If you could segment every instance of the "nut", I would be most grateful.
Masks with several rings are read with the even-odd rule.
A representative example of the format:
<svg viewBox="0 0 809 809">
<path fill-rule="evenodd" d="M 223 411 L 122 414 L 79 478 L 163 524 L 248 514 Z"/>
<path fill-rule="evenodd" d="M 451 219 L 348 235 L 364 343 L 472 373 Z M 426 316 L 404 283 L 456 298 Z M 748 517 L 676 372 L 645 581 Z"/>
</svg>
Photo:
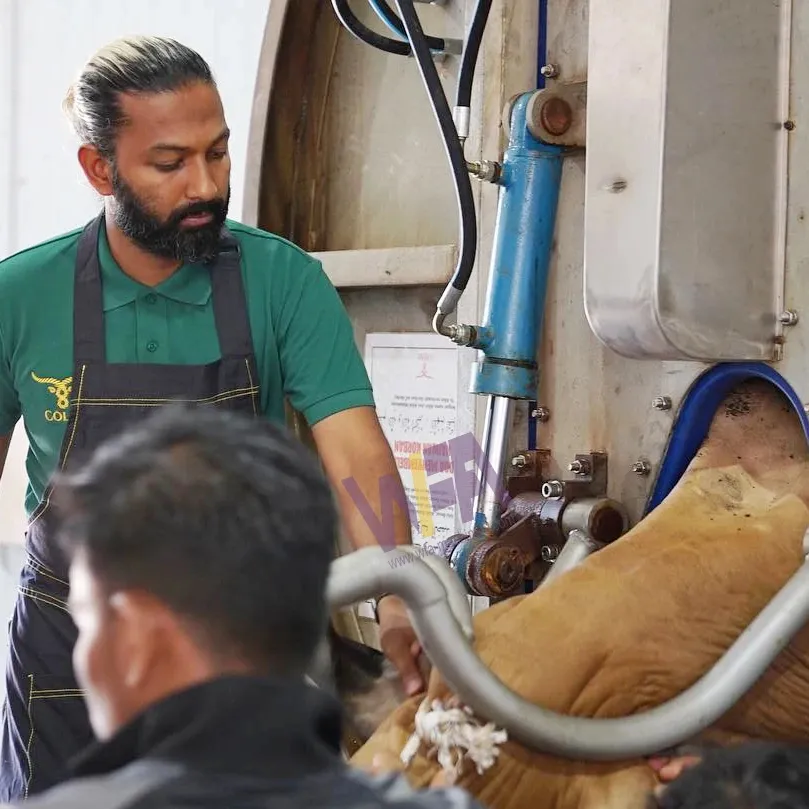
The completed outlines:
<svg viewBox="0 0 809 809">
<path fill-rule="evenodd" d="M 543 483 L 541 491 L 542 496 L 548 499 L 555 499 L 563 496 L 565 489 L 564 484 L 558 480 L 553 480 Z"/>
<path fill-rule="evenodd" d="M 576 459 L 567 466 L 569 471 L 577 475 L 587 475 L 590 471 L 590 467 L 586 460 L 582 459 Z"/>
</svg>

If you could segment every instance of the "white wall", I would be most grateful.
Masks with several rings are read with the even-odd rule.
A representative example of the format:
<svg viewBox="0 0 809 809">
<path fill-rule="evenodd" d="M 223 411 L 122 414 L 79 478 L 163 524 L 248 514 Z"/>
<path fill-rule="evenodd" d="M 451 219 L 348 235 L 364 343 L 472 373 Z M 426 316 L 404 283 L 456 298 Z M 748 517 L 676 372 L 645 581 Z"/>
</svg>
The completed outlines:
<svg viewBox="0 0 809 809">
<path fill-rule="evenodd" d="M 0 0 L 0 258 L 82 224 L 98 211 L 99 200 L 82 178 L 76 158 L 76 142 L 60 110 L 65 91 L 88 57 L 107 41 L 123 35 L 143 33 L 172 36 L 197 49 L 209 61 L 219 84 L 232 134 L 232 218 L 240 219 L 246 163 L 247 134 L 266 15 L 271 0 L 142 0 L 135 2 L 100 0 Z M 0 485 L 0 619 L 10 613 L 16 593 L 16 578 L 22 559 L 21 545 L 24 528 L 23 497 L 26 484 L 24 462 L 27 446 L 23 429 L 18 425 Z M 5 620 L 0 620 L 0 651 L 5 654 L 4 633 Z"/>
</svg>

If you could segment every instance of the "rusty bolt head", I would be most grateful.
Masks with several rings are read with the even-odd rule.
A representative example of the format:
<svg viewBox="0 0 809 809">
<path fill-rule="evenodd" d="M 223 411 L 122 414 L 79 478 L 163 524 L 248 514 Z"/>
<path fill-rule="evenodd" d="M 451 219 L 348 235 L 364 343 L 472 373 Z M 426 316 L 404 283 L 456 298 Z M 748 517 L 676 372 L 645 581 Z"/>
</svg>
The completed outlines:
<svg viewBox="0 0 809 809">
<path fill-rule="evenodd" d="M 633 465 L 632 470 L 636 475 L 643 476 L 648 476 L 651 471 L 651 466 L 648 461 L 644 460 L 639 460 Z"/>
<path fill-rule="evenodd" d="M 475 592 L 481 595 L 492 597 L 508 596 L 524 583 L 525 565 L 521 552 L 515 547 L 493 540 L 486 540 L 473 550 L 469 557 L 466 575 L 467 581 Z"/>
<path fill-rule="evenodd" d="M 561 98 L 557 97 L 551 97 L 542 104 L 539 115 L 541 127 L 552 135 L 557 137 L 563 135 L 569 130 L 573 122 L 573 112 L 568 102 Z"/>
<path fill-rule="evenodd" d="M 540 406 L 532 411 L 532 417 L 538 421 L 544 423 L 548 421 L 550 417 L 550 413 L 549 409 L 545 407 Z"/>
<path fill-rule="evenodd" d="M 550 64 L 543 65 L 540 70 L 540 74 L 545 78 L 555 78 L 559 76 L 560 72 L 558 65 L 548 63 Z"/>
</svg>

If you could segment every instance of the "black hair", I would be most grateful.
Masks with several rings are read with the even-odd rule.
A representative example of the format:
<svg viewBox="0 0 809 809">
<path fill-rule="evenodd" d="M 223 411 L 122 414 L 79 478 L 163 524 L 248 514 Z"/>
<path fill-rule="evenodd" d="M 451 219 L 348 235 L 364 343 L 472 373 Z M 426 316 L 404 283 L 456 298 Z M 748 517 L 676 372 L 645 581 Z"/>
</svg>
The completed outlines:
<svg viewBox="0 0 809 809">
<path fill-rule="evenodd" d="M 170 38 L 146 36 L 117 39 L 92 56 L 68 91 L 63 107 L 81 141 L 96 148 L 102 156 L 110 161 L 114 160 L 116 133 L 127 122 L 120 105 L 120 94 L 149 94 L 175 91 L 197 82 L 216 86 L 210 66 L 196 51 Z"/>
<path fill-rule="evenodd" d="M 56 535 L 68 558 L 82 551 L 96 580 L 107 593 L 122 589 L 141 589 L 153 595 L 177 614 L 215 656 L 237 656 L 266 671 L 305 670 L 325 632 L 328 618 L 325 590 L 330 564 L 335 555 L 338 519 L 332 492 L 315 454 L 300 442 L 286 426 L 207 407 L 169 406 L 99 447 L 80 470 L 56 478 L 52 503 L 56 513 Z"/>
<path fill-rule="evenodd" d="M 771 743 L 750 743 L 742 745 L 708 751 L 700 763 L 687 770 L 664 790 L 662 794 L 653 805 L 665 809 L 809 809 L 809 748 Z"/>
</svg>

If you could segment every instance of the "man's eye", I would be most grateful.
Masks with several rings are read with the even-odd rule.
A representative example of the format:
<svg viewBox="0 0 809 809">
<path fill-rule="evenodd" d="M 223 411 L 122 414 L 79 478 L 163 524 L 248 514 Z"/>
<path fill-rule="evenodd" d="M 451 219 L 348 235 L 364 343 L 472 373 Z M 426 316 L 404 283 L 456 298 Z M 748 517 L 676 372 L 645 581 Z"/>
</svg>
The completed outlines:
<svg viewBox="0 0 809 809">
<path fill-rule="evenodd" d="M 181 164 L 178 162 L 170 164 L 155 164 L 154 167 L 159 171 L 167 173 L 179 169 Z"/>
</svg>

